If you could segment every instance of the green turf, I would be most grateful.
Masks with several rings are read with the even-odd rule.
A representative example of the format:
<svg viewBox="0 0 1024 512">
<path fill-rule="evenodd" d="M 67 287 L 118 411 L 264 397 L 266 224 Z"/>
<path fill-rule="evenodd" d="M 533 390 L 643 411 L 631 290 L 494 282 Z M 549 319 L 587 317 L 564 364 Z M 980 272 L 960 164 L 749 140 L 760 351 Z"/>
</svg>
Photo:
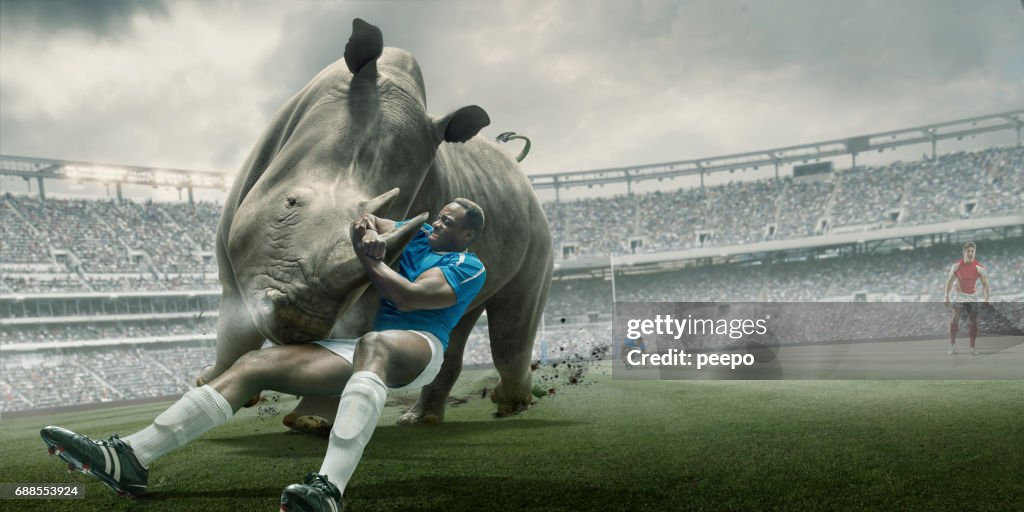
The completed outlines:
<svg viewBox="0 0 1024 512">
<path fill-rule="evenodd" d="M 413 510 L 972 510 L 1024 511 L 1024 381 L 960 381 L 678 382 L 612 380 L 607 365 L 589 369 L 580 385 L 554 384 L 558 394 L 542 398 L 526 413 L 512 419 L 492 419 L 493 405 L 478 393 L 493 377 L 484 371 L 465 374 L 455 394 L 470 400 L 449 410 L 446 423 L 436 426 L 394 427 L 400 406 L 388 407 L 346 494 L 348 511 Z M 67 474 L 57 458 L 47 457 L 37 429 L 47 424 L 58 424 L 86 434 L 105 437 L 114 432 L 129 433 L 150 421 L 166 404 L 2 421 L 0 476 L 6 482 L 86 483 L 85 501 L 0 501 L 2 510 L 133 510 L 158 511 L 203 510 L 275 510 L 280 489 L 319 467 L 326 441 L 285 432 L 279 421 L 292 402 L 282 399 L 261 412 L 246 409 L 234 421 L 156 462 L 151 469 L 150 493 L 136 502 L 114 497 L 106 487 L 79 473 Z"/>
</svg>

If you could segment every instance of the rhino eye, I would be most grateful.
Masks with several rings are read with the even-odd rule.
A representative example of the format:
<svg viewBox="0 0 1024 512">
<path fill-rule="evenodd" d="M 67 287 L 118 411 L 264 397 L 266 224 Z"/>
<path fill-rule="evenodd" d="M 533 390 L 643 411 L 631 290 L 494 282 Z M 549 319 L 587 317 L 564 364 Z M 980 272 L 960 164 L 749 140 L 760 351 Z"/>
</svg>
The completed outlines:
<svg viewBox="0 0 1024 512">
<path fill-rule="evenodd" d="M 298 202 L 297 199 L 293 198 L 289 197 L 291 198 L 287 198 L 286 202 L 288 207 L 292 207 L 296 206 Z"/>
</svg>

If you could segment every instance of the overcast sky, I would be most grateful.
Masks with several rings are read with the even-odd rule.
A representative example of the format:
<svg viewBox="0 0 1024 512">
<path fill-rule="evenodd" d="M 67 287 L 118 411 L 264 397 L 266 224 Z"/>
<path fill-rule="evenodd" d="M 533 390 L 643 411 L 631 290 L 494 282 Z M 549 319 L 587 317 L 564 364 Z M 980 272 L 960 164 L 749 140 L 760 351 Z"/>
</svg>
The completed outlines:
<svg viewBox="0 0 1024 512">
<path fill-rule="evenodd" d="M 488 110 L 493 124 L 483 131 L 489 138 L 509 129 L 530 136 L 535 147 L 523 166 L 528 173 L 555 172 L 695 158 L 816 141 L 1024 108 L 1024 11 L 1020 0 L 792 1 L 438 1 L 314 2 L 284 1 L 157 2 L 0 0 L 0 154 L 206 170 L 236 171 L 275 110 L 324 66 L 341 57 L 355 16 L 381 27 L 386 45 L 406 48 L 416 56 L 424 73 L 430 110 L 438 115 L 467 104 L 478 104 Z"/>
</svg>

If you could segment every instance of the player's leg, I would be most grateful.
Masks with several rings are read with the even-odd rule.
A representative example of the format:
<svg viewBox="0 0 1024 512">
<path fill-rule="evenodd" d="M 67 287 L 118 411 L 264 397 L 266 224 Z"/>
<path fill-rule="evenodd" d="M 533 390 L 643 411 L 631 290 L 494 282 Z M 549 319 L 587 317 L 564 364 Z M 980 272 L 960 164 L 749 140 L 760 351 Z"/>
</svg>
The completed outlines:
<svg viewBox="0 0 1024 512">
<path fill-rule="evenodd" d="M 298 344 L 270 347 L 245 354 L 227 371 L 210 383 L 228 402 L 235 411 L 256 391 L 267 389 L 298 396 L 321 396 L 340 395 L 353 371 L 350 361 L 315 343 Z"/>
<path fill-rule="evenodd" d="M 207 385 L 190 391 L 142 430 L 125 438 L 133 448 L 141 463 L 147 466 L 155 459 L 195 439 L 207 431 L 226 422 L 257 392 L 264 389 L 271 389 L 290 394 L 303 395 L 322 395 L 339 394 L 353 371 L 350 362 L 321 346 L 312 343 L 271 347 L 246 353 L 233 365 Z"/>
<path fill-rule="evenodd" d="M 304 344 L 276 347 L 248 353 L 209 384 L 189 391 L 162 413 L 147 427 L 122 439 L 115 435 L 106 441 L 96 441 L 59 427 L 46 427 L 40 433 L 53 454 L 59 451 L 62 458 L 77 469 L 94 476 L 121 493 L 139 494 L 145 490 L 148 478 L 148 466 L 159 457 L 194 440 L 210 429 L 227 422 L 255 390 L 274 389 L 290 393 L 315 394 L 338 394 L 353 371 L 350 362 L 317 345 Z"/>
<path fill-rule="evenodd" d="M 978 318 L 979 304 L 975 302 L 967 304 L 967 308 L 969 323 L 968 331 L 969 335 L 969 343 L 972 354 L 977 355 L 978 353 L 976 349 L 976 339 L 978 331 Z"/>
<path fill-rule="evenodd" d="M 282 417 L 282 424 L 294 431 L 324 437 L 328 436 L 337 412 L 339 396 L 326 396 L 304 395 L 290 412 Z M 330 337 L 336 339 L 348 339 L 357 340 L 362 334 L 371 331 L 380 299 L 374 288 L 370 287 L 336 323 Z"/>
<path fill-rule="evenodd" d="M 412 383 L 420 386 L 433 380 L 443 360 L 443 348 L 439 341 L 411 331 L 369 332 L 360 338 L 355 347 L 354 372 L 346 385 L 339 404 L 337 416 L 330 433 L 328 449 L 319 473 L 308 475 L 304 484 L 292 484 L 284 490 L 281 497 L 282 508 L 315 509 L 331 510 L 328 504 L 332 503 L 337 509 L 341 509 L 341 496 L 374 430 L 386 400 L 388 387 L 402 387 Z"/>
<path fill-rule="evenodd" d="M 956 303 L 952 303 L 951 307 L 952 313 L 952 317 L 949 328 L 950 338 L 950 347 L 948 353 L 951 355 L 955 354 L 955 347 L 956 339 L 959 328 L 959 320 L 961 312 L 962 304 Z"/>
<path fill-rule="evenodd" d="M 443 363 L 439 372 L 432 382 L 422 387 L 420 394 L 415 404 L 404 414 L 398 418 L 397 423 L 405 425 L 417 424 L 421 422 L 432 424 L 443 421 L 447 398 L 462 369 L 464 352 L 466 344 L 474 326 L 484 310 L 484 306 L 479 306 L 473 310 L 468 311 L 450 333 L 448 346 L 443 355 Z"/>
</svg>

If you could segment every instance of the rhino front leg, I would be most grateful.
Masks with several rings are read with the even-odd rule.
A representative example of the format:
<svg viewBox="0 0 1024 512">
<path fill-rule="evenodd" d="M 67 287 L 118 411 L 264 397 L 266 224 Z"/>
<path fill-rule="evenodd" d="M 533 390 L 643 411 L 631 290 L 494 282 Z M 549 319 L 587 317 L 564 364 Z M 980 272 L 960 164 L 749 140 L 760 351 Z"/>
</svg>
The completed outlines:
<svg viewBox="0 0 1024 512">
<path fill-rule="evenodd" d="M 440 423 L 444 418 L 446 402 L 448 396 L 462 369 L 464 351 L 466 342 L 474 326 L 485 309 L 481 306 L 466 313 L 450 334 L 449 343 L 441 370 L 432 383 L 422 388 L 417 402 L 404 414 L 398 418 L 397 423 L 401 425 L 418 424 L 416 423 L 431 424 Z"/>
<path fill-rule="evenodd" d="M 260 349 L 265 339 L 252 322 L 247 310 L 239 297 L 223 295 L 220 302 L 217 330 L 216 359 L 214 364 L 205 368 L 196 381 L 201 382 L 208 382 L 218 376 L 232 366 L 241 356 L 250 351 Z"/>
<path fill-rule="evenodd" d="M 336 396 L 304 396 L 292 411 L 282 418 L 282 424 L 296 432 L 324 437 L 328 436 L 335 420 L 340 398 Z"/>
</svg>

